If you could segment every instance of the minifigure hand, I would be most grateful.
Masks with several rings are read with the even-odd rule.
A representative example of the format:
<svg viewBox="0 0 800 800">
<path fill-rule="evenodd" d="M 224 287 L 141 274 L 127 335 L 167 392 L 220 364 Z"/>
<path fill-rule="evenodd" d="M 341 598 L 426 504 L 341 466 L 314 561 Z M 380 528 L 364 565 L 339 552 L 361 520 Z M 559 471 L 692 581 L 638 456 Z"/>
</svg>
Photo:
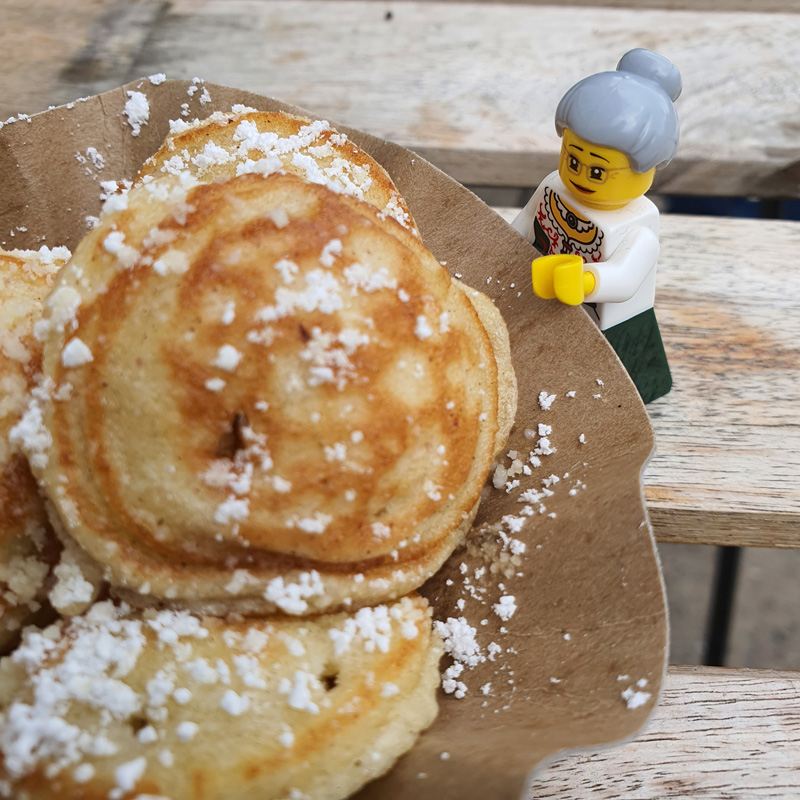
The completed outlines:
<svg viewBox="0 0 800 800">
<path fill-rule="evenodd" d="M 595 288 L 595 279 L 592 273 L 584 270 L 584 261 L 580 256 L 568 254 L 557 254 L 537 258 L 532 263 L 533 290 L 536 295 L 545 299 L 557 298 L 563 303 L 571 305 L 580 305 Z"/>
<path fill-rule="evenodd" d="M 579 256 L 567 254 L 553 254 L 534 259 L 532 263 L 532 278 L 534 294 L 544 299 L 554 299 L 557 295 L 554 280 L 555 272 L 562 267 L 574 266 L 581 270 L 584 262 Z"/>
<path fill-rule="evenodd" d="M 553 283 L 555 295 L 562 303 L 570 305 L 580 305 L 585 301 L 585 297 L 593 291 L 596 282 L 593 274 L 583 269 L 583 261 L 579 259 L 579 261 L 560 264 L 556 266 L 553 272 Z"/>
</svg>

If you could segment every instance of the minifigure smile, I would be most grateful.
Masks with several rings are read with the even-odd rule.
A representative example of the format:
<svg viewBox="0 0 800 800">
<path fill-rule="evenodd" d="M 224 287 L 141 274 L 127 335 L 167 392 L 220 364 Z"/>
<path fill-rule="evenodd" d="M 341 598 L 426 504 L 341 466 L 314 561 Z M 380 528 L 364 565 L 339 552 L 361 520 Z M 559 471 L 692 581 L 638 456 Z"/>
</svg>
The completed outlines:
<svg viewBox="0 0 800 800">
<path fill-rule="evenodd" d="M 577 189 L 581 192 L 587 194 L 594 194 L 596 190 L 591 190 L 582 186 L 571 180 L 570 183 Z"/>
</svg>

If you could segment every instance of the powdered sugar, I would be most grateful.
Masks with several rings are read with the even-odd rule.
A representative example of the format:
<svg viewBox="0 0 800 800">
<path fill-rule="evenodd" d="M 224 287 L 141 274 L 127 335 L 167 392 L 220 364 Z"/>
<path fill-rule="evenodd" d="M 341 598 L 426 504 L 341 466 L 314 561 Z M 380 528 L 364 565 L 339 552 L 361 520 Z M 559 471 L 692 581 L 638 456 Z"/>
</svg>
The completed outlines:
<svg viewBox="0 0 800 800">
<path fill-rule="evenodd" d="M 425 340 L 431 336 L 433 332 L 425 316 L 419 315 L 416 319 L 416 323 L 414 331 L 415 335 L 421 340 Z"/>
<path fill-rule="evenodd" d="M 652 696 L 651 693 L 643 691 L 637 691 L 632 687 L 628 687 L 620 694 L 625 701 L 628 709 L 633 710 L 646 704 Z"/>
<path fill-rule="evenodd" d="M 26 411 L 20 420 L 11 430 L 9 434 L 9 443 L 20 445 L 27 455 L 33 469 L 43 469 L 47 466 L 49 452 L 52 445 L 52 438 L 43 421 L 43 414 L 40 399 L 35 389 Z"/>
<path fill-rule="evenodd" d="M 242 353 L 238 351 L 235 347 L 229 344 L 226 344 L 219 348 L 216 358 L 211 362 L 213 366 L 228 372 L 232 372 L 235 370 L 242 358 Z"/>
<path fill-rule="evenodd" d="M 551 408 L 552 404 L 556 398 L 556 394 L 548 394 L 544 391 L 541 391 L 538 397 L 538 401 L 540 406 L 542 410 L 548 410 Z"/>
<path fill-rule="evenodd" d="M 279 691 L 283 694 L 288 695 L 288 703 L 290 707 L 299 710 L 312 714 L 319 714 L 319 706 L 312 699 L 311 687 L 319 683 L 314 676 L 301 670 L 296 670 L 293 681 L 283 678 L 279 686 Z"/>
<path fill-rule="evenodd" d="M 120 264 L 125 268 L 133 267 L 141 254 L 136 249 L 130 246 L 125 243 L 125 235 L 120 231 L 113 230 L 103 239 L 103 248 L 110 254 L 116 257 Z"/>
<path fill-rule="evenodd" d="M 498 603 L 493 606 L 493 610 L 498 617 L 504 621 L 508 621 L 513 616 L 517 609 L 516 601 L 514 596 L 506 595 L 501 597 Z"/>
<path fill-rule="evenodd" d="M 392 619 L 390 611 L 385 605 L 375 607 L 365 607 L 360 609 L 353 615 L 349 617 L 338 627 L 329 630 L 329 635 L 334 644 L 334 652 L 339 655 L 348 650 L 356 639 L 362 642 L 365 652 L 388 652 L 392 634 Z"/>
<path fill-rule="evenodd" d="M 109 793 L 110 800 L 116 800 L 134 789 L 136 785 L 143 775 L 147 765 L 147 759 L 144 757 L 140 757 L 118 767 L 115 771 L 116 788 Z"/>
<path fill-rule="evenodd" d="M 149 122 L 150 112 L 149 102 L 147 98 L 143 93 L 134 91 L 127 92 L 129 98 L 126 102 L 123 111 L 132 130 L 132 135 L 135 137 L 139 136 L 142 127 Z"/>
<path fill-rule="evenodd" d="M 86 579 L 72 549 L 67 548 L 63 551 L 60 562 L 54 569 L 55 582 L 48 595 L 51 604 L 54 608 L 62 613 L 74 613 L 83 609 L 94 599 L 95 591 L 95 585 Z"/>
<path fill-rule="evenodd" d="M 67 368 L 72 368 L 84 365 L 93 361 L 93 356 L 91 351 L 85 343 L 78 337 L 73 337 L 63 348 L 61 356 L 62 365 Z"/>
<path fill-rule="evenodd" d="M 295 528 L 305 533 L 318 535 L 324 533 L 326 529 L 332 520 L 332 516 L 318 511 L 312 515 L 304 517 L 292 516 L 285 523 L 287 528 Z"/>
<path fill-rule="evenodd" d="M 245 695 L 241 695 L 232 690 L 228 690 L 224 694 L 220 704 L 222 709 L 233 716 L 239 716 L 247 711 L 250 706 L 249 698 Z"/>
<path fill-rule="evenodd" d="M 280 609 L 288 614 L 304 614 L 309 608 L 308 599 L 323 596 L 325 590 L 319 574 L 315 571 L 310 572 L 301 573 L 295 581 L 287 581 L 281 576 L 270 581 L 264 592 L 264 598 L 273 603 Z"/>
<path fill-rule="evenodd" d="M 33 693 L 32 703 L 14 702 L 0 716 L 0 746 L 4 754 L 6 769 L 12 778 L 19 778 L 32 769 L 42 756 L 46 756 L 57 771 L 80 762 L 84 753 L 115 749 L 101 733 L 91 737 L 63 718 L 74 701 L 104 709 L 112 718 L 129 716 L 141 709 L 142 699 L 121 680 L 134 668 L 145 642 L 140 622 L 122 618 L 109 602 L 93 606 L 85 617 L 75 618 L 72 624 L 75 640 L 69 649 L 46 634 L 31 631 L 10 659 L 27 670 Z M 42 658 L 55 651 L 62 651 L 62 659 L 51 666 L 43 667 Z M 72 675 L 84 676 L 83 680 L 73 680 Z"/>
<path fill-rule="evenodd" d="M 443 639 L 445 651 L 451 655 L 457 662 L 470 667 L 474 667 L 485 660 L 476 638 L 476 629 L 468 623 L 463 616 L 458 618 L 448 617 L 445 622 L 435 620 L 434 625 L 437 632 Z"/>
</svg>

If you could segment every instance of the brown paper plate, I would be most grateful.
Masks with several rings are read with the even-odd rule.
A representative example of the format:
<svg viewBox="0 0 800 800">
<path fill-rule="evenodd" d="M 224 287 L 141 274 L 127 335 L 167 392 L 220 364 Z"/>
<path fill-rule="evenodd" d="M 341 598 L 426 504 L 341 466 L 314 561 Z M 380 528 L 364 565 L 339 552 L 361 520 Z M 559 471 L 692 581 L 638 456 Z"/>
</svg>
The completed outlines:
<svg viewBox="0 0 800 800">
<path fill-rule="evenodd" d="M 454 554 L 441 571 L 422 588 L 440 620 L 464 617 L 476 630 L 481 662 L 454 677 L 465 696 L 441 693 L 439 718 L 389 775 L 365 788 L 359 799 L 507 800 L 519 797 L 533 768 L 562 750 L 605 746 L 634 736 L 652 712 L 660 691 L 666 661 L 667 617 L 658 562 L 642 496 L 641 471 L 653 448 L 652 430 L 636 390 L 605 340 L 583 310 L 535 299 L 530 288 L 530 263 L 535 250 L 469 191 L 408 150 L 336 124 L 387 169 L 405 197 L 429 248 L 453 273 L 490 296 L 507 320 L 519 390 L 519 410 L 508 446 L 531 471 L 513 476 L 508 490 L 488 484 L 469 546 Z M 219 86 L 170 81 L 155 85 L 145 79 L 95 97 L 4 126 L 0 132 L 0 238 L 7 248 L 66 245 L 73 249 L 86 230 L 86 216 L 100 213 L 100 181 L 129 179 L 159 146 L 187 102 L 192 119 L 242 103 L 262 110 L 298 110 L 267 97 Z M 494 527 L 527 546 L 509 575 L 490 572 L 492 563 L 473 546 Z M 130 90 L 144 92 L 150 103 L 150 118 L 137 137 L 122 112 Z M 512 597 L 516 611 L 505 621 L 494 611 L 502 596 Z M 529 453 L 541 450 L 539 467 L 529 463 Z"/>
</svg>

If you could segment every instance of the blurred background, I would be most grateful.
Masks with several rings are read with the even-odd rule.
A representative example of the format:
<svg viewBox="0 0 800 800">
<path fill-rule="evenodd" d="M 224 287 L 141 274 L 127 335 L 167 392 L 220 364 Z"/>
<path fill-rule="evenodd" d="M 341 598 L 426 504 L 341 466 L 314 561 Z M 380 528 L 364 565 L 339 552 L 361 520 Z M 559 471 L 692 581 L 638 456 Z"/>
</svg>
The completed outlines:
<svg viewBox="0 0 800 800">
<path fill-rule="evenodd" d="M 264 93 L 327 113 L 321 102 L 337 110 L 332 118 L 370 130 L 370 109 L 340 107 L 317 52 L 304 51 L 301 38 L 295 49 L 282 51 L 283 68 L 277 71 L 267 57 L 271 49 L 293 36 L 285 14 L 288 3 L 279 3 L 284 14 L 270 18 L 270 0 L 236 0 L 192 3 L 187 0 L 0 0 L 0 121 L 21 113 L 32 114 L 83 96 L 99 93 L 158 71 L 177 79 L 202 78 Z M 671 662 L 679 664 L 719 663 L 727 666 L 800 670 L 799 582 L 800 550 L 718 548 L 694 545 L 659 544 L 671 615 Z M 772 199 L 758 202 L 738 197 L 684 197 L 663 193 L 655 198 L 665 212 L 800 219 L 798 203 Z M 370 72 L 359 47 L 368 52 L 372 43 L 344 19 L 327 40 L 332 52 L 341 47 L 343 32 L 348 34 L 349 49 L 339 51 L 337 56 L 350 81 L 364 80 L 365 104 L 380 98 L 380 88 L 370 84 Z M 519 207 L 527 200 L 533 187 L 499 190 L 487 179 L 469 186 L 493 206 Z M 503 69 L 518 69 L 518 59 L 535 57 L 532 46 L 513 57 L 499 54 L 497 85 L 502 85 Z M 374 16 L 390 26 L 400 4 L 371 1 Z M 447 48 L 447 30 L 420 31 L 430 47 Z M 431 107 L 429 125 L 444 125 Z M 405 66 L 399 63 L 395 79 L 403 82 Z M 540 135 L 552 136 L 551 122 Z M 391 137 L 392 131 L 370 131 Z M 678 2 L 669 7 L 692 7 Z M 474 46 L 481 46 L 478 32 Z M 743 0 L 742 11 L 751 7 Z"/>
</svg>

